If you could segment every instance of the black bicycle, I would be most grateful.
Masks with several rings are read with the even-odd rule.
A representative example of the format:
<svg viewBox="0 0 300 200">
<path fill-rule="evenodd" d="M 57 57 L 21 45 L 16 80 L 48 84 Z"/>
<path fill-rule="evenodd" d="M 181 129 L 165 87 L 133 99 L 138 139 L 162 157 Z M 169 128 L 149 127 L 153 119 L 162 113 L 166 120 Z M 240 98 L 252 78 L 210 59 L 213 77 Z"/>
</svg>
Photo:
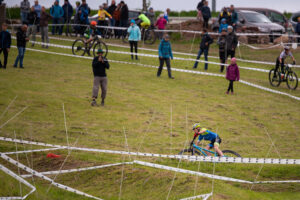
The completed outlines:
<svg viewBox="0 0 300 200">
<path fill-rule="evenodd" d="M 270 70 L 269 75 L 269 81 L 272 86 L 277 87 L 282 83 L 280 82 L 286 82 L 289 89 L 294 90 L 297 88 L 298 84 L 298 79 L 297 74 L 293 71 L 289 65 L 290 64 L 285 64 L 283 73 L 281 70 L 281 67 L 278 68 L 277 73 L 275 73 L 275 68 Z"/>
<path fill-rule="evenodd" d="M 155 43 L 157 39 L 157 36 L 155 32 L 155 28 L 151 26 L 149 26 L 149 27 L 145 29 L 146 28 L 141 28 L 141 35 L 142 41 L 146 44 L 147 44 L 151 45 Z M 130 42 L 128 40 L 129 35 L 127 32 L 127 35 L 123 37 L 122 36 L 122 40 L 125 44 L 126 43 Z"/>
<path fill-rule="evenodd" d="M 194 138 L 193 140 L 190 144 L 190 147 L 179 152 L 179 155 L 186 155 L 184 154 L 191 155 L 195 155 L 208 156 L 210 154 L 216 157 L 220 155 L 217 152 L 208 150 L 204 148 L 198 146 L 194 144 Z M 239 154 L 234 151 L 230 150 L 223 150 L 222 152 L 225 157 L 242 157 Z"/>
<path fill-rule="evenodd" d="M 86 52 L 90 57 L 90 50 L 93 49 L 93 56 L 95 57 L 97 56 L 97 52 L 100 48 L 101 49 L 104 51 L 103 56 L 106 57 L 108 53 L 108 49 L 106 44 L 101 40 L 101 36 L 97 35 L 98 36 L 95 36 L 91 42 L 87 43 L 82 39 L 79 39 L 75 40 L 72 46 L 72 51 L 74 55 L 84 56 Z"/>
</svg>

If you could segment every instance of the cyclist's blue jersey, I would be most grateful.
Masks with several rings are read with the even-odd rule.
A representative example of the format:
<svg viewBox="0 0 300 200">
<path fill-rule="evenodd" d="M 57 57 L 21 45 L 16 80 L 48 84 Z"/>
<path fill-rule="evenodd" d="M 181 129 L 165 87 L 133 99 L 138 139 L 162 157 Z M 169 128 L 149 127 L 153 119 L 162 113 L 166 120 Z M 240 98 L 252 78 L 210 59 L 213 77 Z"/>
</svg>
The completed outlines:
<svg viewBox="0 0 300 200">
<path fill-rule="evenodd" d="M 201 131 L 206 131 L 200 135 L 199 136 L 199 141 L 203 140 L 202 139 L 210 141 L 214 141 L 218 136 L 218 134 L 210 131 L 204 128 L 201 128 L 200 132 Z"/>
</svg>

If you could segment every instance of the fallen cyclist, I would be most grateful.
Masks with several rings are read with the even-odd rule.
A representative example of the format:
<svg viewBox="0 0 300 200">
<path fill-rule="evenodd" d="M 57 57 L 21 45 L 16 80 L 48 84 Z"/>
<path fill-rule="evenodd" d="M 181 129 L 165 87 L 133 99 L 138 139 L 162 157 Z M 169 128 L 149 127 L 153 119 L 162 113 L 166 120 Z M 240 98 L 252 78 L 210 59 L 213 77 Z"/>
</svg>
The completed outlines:
<svg viewBox="0 0 300 200">
<path fill-rule="evenodd" d="M 221 139 L 218 134 L 208 130 L 206 128 L 200 127 L 202 126 L 198 123 L 197 123 L 193 125 L 194 135 L 193 141 L 195 140 L 198 135 L 198 140 L 196 143 L 197 146 L 199 146 L 200 141 L 204 139 L 205 140 L 210 141 L 210 142 L 206 148 L 208 150 L 214 148 L 218 155 L 222 157 L 223 155 L 222 151 L 219 148 L 219 146 L 222 140 Z M 208 155 L 210 155 L 209 153 Z"/>
</svg>

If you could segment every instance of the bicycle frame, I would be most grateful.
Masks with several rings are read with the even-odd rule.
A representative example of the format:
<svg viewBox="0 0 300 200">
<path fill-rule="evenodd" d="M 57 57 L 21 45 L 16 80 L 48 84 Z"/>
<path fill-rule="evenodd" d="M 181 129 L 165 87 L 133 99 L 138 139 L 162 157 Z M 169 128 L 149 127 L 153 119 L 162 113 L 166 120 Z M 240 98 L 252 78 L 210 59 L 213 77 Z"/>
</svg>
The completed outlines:
<svg viewBox="0 0 300 200">
<path fill-rule="evenodd" d="M 208 153 L 209 153 L 213 154 L 216 158 L 217 156 L 217 152 L 216 152 L 209 150 L 206 149 L 198 146 L 194 144 L 193 143 L 193 147 L 201 152 L 204 156 L 208 156 L 207 152 Z"/>
</svg>

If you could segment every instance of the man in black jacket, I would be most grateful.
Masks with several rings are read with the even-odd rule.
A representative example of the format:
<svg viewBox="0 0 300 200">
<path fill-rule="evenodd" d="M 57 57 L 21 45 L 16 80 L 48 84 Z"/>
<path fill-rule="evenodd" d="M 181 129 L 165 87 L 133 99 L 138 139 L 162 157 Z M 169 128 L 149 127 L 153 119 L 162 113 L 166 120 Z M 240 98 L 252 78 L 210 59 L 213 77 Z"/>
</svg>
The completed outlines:
<svg viewBox="0 0 300 200">
<path fill-rule="evenodd" d="M 123 27 L 127 27 L 128 25 L 129 12 L 127 4 L 126 5 L 124 1 L 121 1 L 120 3 L 121 9 L 120 7 L 121 12 L 120 17 L 120 26 Z M 122 30 L 122 36 L 125 36 L 126 34 L 126 30 Z"/>
<path fill-rule="evenodd" d="M 101 49 L 99 49 L 97 53 L 99 55 L 98 56 L 94 58 L 92 64 L 94 77 L 93 90 L 93 94 L 92 98 L 93 98 L 91 105 L 93 106 L 97 106 L 97 104 L 96 100 L 98 96 L 99 88 L 100 85 L 101 87 L 101 92 L 102 90 L 101 96 L 102 100 L 101 102 L 101 106 L 104 106 L 104 101 L 106 96 L 107 90 L 107 84 L 108 80 L 106 74 L 106 69 L 109 69 L 110 66 L 108 60 L 104 57 L 103 56 L 103 50 Z"/>
<path fill-rule="evenodd" d="M 112 16 L 113 16 L 115 9 L 117 8 L 115 0 L 112 0 L 111 3 L 111 4 L 108 8 L 107 12 Z M 110 19 L 110 26 L 115 26 L 115 20 L 113 17 Z"/>
<path fill-rule="evenodd" d="M 26 35 L 27 29 L 27 25 L 22 25 L 22 27 L 18 30 L 17 35 L 17 41 L 18 55 L 15 61 L 14 67 L 16 68 L 18 64 L 19 60 L 20 62 L 20 68 L 24 68 L 23 65 L 23 61 L 26 48 L 26 42 L 30 40 L 29 39 Z"/>
<path fill-rule="evenodd" d="M 1 54 L 3 50 L 4 58 L 4 64 L 3 67 L 0 59 L 0 68 L 2 68 L 2 66 L 5 70 L 6 69 L 8 54 L 10 49 L 11 43 L 11 35 L 7 30 L 7 25 L 8 24 L 4 23 L 2 25 L 2 31 L 0 33 L 0 54 Z"/>
<path fill-rule="evenodd" d="M 208 28 L 208 22 L 211 17 L 211 12 L 209 7 L 208 6 L 208 1 L 205 1 L 201 11 L 202 11 L 203 20 L 204 20 L 203 24 L 203 28 L 209 29 Z"/>
<path fill-rule="evenodd" d="M 205 66 L 205 68 L 203 69 L 207 70 L 208 68 L 208 62 L 207 64 L 208 58 L 208 53 L 210 44 L 214 43 L 213 42 L 213 40 L 207 32 L 207 29 L 204 29 L 203 32 L 202 39 L 200 45 L 200 49 L 198 53 L 197 60 L 195 63 L 193 68 L 197 68 L 198 64 L 198 60 L 199 60 L 202 54 L 203 53 L 204 53 L 205 61 L 206 61 Z"/>
<path fill-rule="evenodd" d="M 234 31 L 233 32 L 233 28 L 232 26 L 228 26 L 228 33 L 226 38 L 227 42 L 226 51 L 227 49 L 226 57 L 226 61 L 229 56 L 231 56 L 231 58 L 235 57 L 235 50 L 237 46 L 238 42 L 237 36 L 236 35 Z"/>
</svg>

